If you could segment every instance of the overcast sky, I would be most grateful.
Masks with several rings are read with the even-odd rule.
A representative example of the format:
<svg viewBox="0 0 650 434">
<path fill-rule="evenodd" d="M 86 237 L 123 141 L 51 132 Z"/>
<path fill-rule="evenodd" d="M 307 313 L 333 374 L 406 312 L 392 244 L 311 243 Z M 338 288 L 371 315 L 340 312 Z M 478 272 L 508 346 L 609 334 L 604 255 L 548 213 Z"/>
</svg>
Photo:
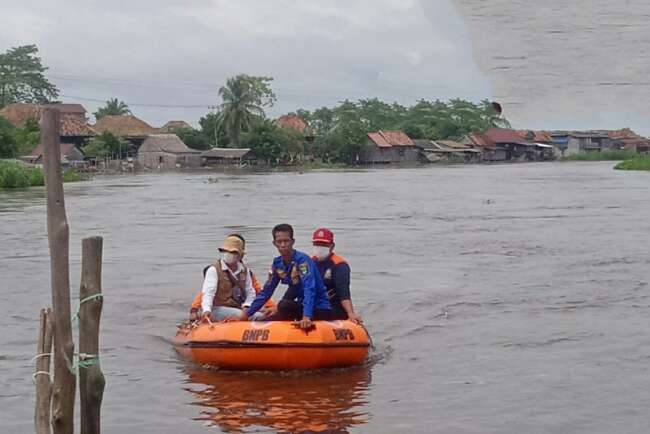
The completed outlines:
<svg viewBox="0 0 650 434">
<path fill-rule="evenodd" d="M 419 98 L 444 99 L 455 97 L 479 100 L 490 96 L 489 82 L 474 62 L 470 42 L 463 22 L 449 0 L 330 0 L 326 1 L 270 0 L 139 0 L 123 1 L 69 0 L 65 2 L 26 0 L 19 2 L 0 0 L 0 49 L 36 42 L 45 65 L 49 66 L 48 76 L 59 88 L 64 102 L 80 102 L 92 113 L 106 99 L 116 97 L 128 103 L 134 113 L 157 127 L 171 119 L 183 119 L 195 124 L 209 105 L 218 103 L 217 91 L 227 77 L 240 73 L 273 76 L 278 102 L 268 114 L 275 116 L 301 108 L 311 109 L 343 100 L 373 97 L 409 104 Z"/>
<path fill-rule="evenodd" d="M 44 64 L 50 67 L 48 77 L 60 88 L 62 101 L 83 103 L 90 114 L 111 97 L 127 102 L 135 114 L 157 127 L 170 120 L 185 120 L 195 125 L 210 106 L 220 103 L 216 92 L 228 77 L 241 73 L 272 76 L 279 102 L 267 113 L 273 117 L 302 108 L 313 109 L 324 105 L 332 106 L 344 99 L 375 98 L 409 104 L 420 98 L 435 99 L 463 98 L 478 101 L 487 97 L 503 103 L 505 116 L 518 128 L 560 129 L 618 128 L 628 126 L 650 135 L 648 98 L 650 61 L 649 1 L 643 0 L 616 2 L 609 0 L 545 0 L 543 5 L 533 0 L 125 0 L 14 1 L 0 0 L 0 50 L 34 42 L 39 48 Z"/>
</svg>

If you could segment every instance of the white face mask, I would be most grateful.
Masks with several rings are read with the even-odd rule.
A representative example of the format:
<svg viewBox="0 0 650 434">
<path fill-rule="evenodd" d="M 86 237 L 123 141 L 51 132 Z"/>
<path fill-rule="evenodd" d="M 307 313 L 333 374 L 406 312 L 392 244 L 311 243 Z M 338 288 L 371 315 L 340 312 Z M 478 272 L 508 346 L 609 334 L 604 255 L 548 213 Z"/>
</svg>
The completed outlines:
<svg viewBox="0 0 650 434">
<path fill-rule="evenodd" d="M 239 258 L 238 255 L 230 252 L 222 252 L 222 260 L 227 264 L 232 265 L 238 262 Z"/>
<path fill-rule="evenodd" d="M 330 254 L 330 247 L 324 246 L 314 245 L 312 248 L 312 254 L 317 260 L 321 261 L 326 259 Z"/>
</svg>

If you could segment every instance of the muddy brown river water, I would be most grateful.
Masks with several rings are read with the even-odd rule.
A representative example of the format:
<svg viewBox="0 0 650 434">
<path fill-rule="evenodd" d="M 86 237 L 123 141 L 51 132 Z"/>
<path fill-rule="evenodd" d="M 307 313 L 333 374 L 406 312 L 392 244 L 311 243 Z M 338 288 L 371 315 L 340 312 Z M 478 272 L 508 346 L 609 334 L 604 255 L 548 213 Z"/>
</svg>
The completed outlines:
<svg viewBox="0 0 650 434">
<path fill-rule="evenodd" d="M 650 426 L 650 192 L 650 174 L 612 171 L 613 163 L 546 163 L 493 166 L 470 166 L 272 174 L 180 174 L 107 177 L 65 186 L 70 229 L 73 305 L 77 306 L 81 238 L 96 234 L 104 236 L 104 311 L 101 334 L 101 359 L 107 382 L 103 408 L 104 433 L 308 432 L 519 433 L 642 433 Z M 297 248 L 308 249 L 310 232 L 319 224 L 335 230 L 338 251 L 350 261 L 353 272 L 353 298 L 376 344 L 369 363 L 360 368 L 303 373 L 236 373 L 205 370 L 179 360 L 168 342 L 200 284 L 202 267 L 215 257 L 217 244 L 228 232 L 239 231 L 247 238 L 248 264 L 263 275 L 274 253 L 269 230 L 275 223 L 287 221 L 296 227 Z M 32 433 L 34 389 L 31 376 L 39 308 L 50 305 L 48 254 L 43 190 L 0 192 L 0 432 Z"/>
</svg>

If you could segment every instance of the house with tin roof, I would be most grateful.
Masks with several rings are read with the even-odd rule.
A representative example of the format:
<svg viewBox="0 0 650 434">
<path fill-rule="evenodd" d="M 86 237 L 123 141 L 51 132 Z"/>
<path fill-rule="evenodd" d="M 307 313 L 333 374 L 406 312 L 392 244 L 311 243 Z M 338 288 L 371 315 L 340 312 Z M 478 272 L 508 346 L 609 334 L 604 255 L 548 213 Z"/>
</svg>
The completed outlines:
<svg viewBox="0 0 650 434">
<path fill-rule="evenodd" d="M 535 147 L 534 143 L 523 138 L 515 130 L 502 128 L 490 128 L 482 135 L 485 137 L 486 141 L 498 147 L 505 149 L 506 153 L 506 160 L 526 160 L 530 161 L 534 160 L 534 151 Z"/>
<path fill-rule="evenodd" d="M 249 148 L 211 148 L 211 149 L 204 151 L 200 154 L 204 166 L 231 164 L 237 165 L 248 164 L 256 164 L 257 159 L 253 151 Z"/>
<path fill-rule="evenodd" d="M 470 134 L 464 139 L 464 143 L 473 147 L 484 149 L 484 160 L 489 161 L 540 161 L 554 159 L 553 146 L 547 143 L 541 143 L 553 141 L 550 136 L 542 132 L 526 131 L 517 131 L 512 129 L 500 128 L 491 128 L 481 134 L 475 133 Z M 535 139 L 539 139 L 542 142 L 536 142 Z"/>
<path fill-rule="evenodd" d="M 60 139 L 61 143 L 71 143 L 80 148 L 84 146 L 89 139 L 98 135 L 98 132 L 91 127 L 87 122 L 83 122 L 75 117 L 62 117 L 60 121 Z"/>
<path fill-rule="evenodd" d="M 611 130 L 606 132 L 612 141 L 611 149 L 623 149 L 640 153 L 648 153 L 650 149 L 650 141 L 649 139 L 638 134 L 629 128 L 624 128 L 617 130 Z"/>
<path fill-rule="evenodd" d="M 358 164 L 382 164 L 406 162 L 414 162 L 422 160 L 422 154 L 420 149 L 407 134 L 399 130 L 381 130 L 367 134 L 367 141 L 362 145 L 357 157 Z"/>
<path fill-rule="evenodd" d="M 572 131 L 568 133 L 567 140 L 567 145 L 565 155 L 571 155 L 583 152 L 599 152 L 603 150 L 611 149 L 613 142 L 607 131 Z"/>
<path fill-rule="evenodd" d="M 60 149 L 61 165 L 64 167 L 81 163 L 85 157 L 83 153 L 72 143 L 60 143 Z M 44 148 L 43 144 L 39 144 L 30 154 L 21 158 L 24 161 L 33 164 L 43 164 L 43 160 Z"/>
<path fill-rule="evenodd" d="M 553 138 L 547 131 L 525 130 L 516 130 L 517 134 L 525 141 L 534 145 L 534 148 L 531 150 L 533 159 L 540 161 L 552 160 L 561 154 L 557 150 L 553 143 Z"/>
<path fill-rule="evenodd" d="M 553 139 L 550 134 L 544 131 L 526 130 L 517 130 L 516 133 L 524 140 L 531 142 L 549 145 L 553 143 Z"/>
<path fill-rule="evenodd" d="M 279 127 L 289 128 L 294 130 L 300 133 L 306 140 L 310 141 L 314 139 L 314 135 L 313 131 L 306 122 L 300 117 L 294 113 L 290 113 L 279 117 L 275 122 L 275 125 Z"/>
<path fill-rule="evenodd" d="M 482 151 L 462 144 L 452 140 L 437 140 L 419 139 L 413 141 L 421 150 L 427 162 L 464 162 L 466 163 L 477 162 L 481 161 Z"/>
<path fill-rule="evenodd" d="M 88 119 L 87 120 L 86 110 L 81 104 L 75 103 L 69 103 L 58 102 L 54 103 L 43 104 L 43 107 L 48 108 L 56 108 L 59 112 L 62 118 L 75 119 L 82 123 L 86 123 Z"/>
<path fill-rule="evenodd" d="M 506 161 L 508 156 L 505 148 L 497 145 L 488 140 L 488 138 L 482 134 L 478 133 L 469 133 L 462 139 L 461 143 L 466 146 L 481 151 L 482 161 L 495 162 Z"/>
<path fill-rule="evenodd" d="M 571 155 L 583 152 L 599 152 L 609 150 L 616 150 L 620 149 L 635 150 L 638 152 L 647 152 L 648 146 L 650 142 L 647 138 L 641 136 L 629 128 L 623 128 L 616 130 L 599 130 L 577 131 L 553 131 L 549 133 L 553 139 L 553 144 L 562 151 L 563 155 Z"/>
</svg>

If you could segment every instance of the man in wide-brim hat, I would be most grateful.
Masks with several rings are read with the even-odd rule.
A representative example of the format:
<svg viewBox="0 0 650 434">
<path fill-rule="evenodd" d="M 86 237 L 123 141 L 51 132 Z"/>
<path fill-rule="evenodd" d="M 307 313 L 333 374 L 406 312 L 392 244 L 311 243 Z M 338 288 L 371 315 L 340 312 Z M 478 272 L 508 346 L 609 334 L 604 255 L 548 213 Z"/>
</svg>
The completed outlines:
<svg viewBox="0 0 650 434">
<path fill-rule="evenodd" d="M 243 313 L 242 309 L 249 307 L 255 297 L 256 293 L 253 287 L 250 273 L 241 261 L 244 254 L 244 243 L 241 238 L 234 235 L 229 235 L 218 249 L 221 253 L 221 258 L 207 269 L 202 287 L 201 307 L 203 312 L 202 317 L 206 319 L 223 320 L 227 318 L 232 319 L 241 318 Z"/>
</svg>

